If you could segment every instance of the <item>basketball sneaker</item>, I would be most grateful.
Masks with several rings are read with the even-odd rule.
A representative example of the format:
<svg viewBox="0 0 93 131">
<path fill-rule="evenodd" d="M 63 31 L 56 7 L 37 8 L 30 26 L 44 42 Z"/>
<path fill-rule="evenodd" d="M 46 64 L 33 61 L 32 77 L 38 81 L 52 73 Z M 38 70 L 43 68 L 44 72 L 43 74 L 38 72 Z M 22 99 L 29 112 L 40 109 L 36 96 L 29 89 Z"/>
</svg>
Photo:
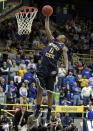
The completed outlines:
<svg viewBox="0 0 93 131">
<path fill-rule="evenodd" d="M 50 122 L 51 112 L 48 112 L 47 114 L 46 123 L 47 125 L 51 123 Z"/>
<path fill-rule="evenodd" d="M 41 115 L 41 111 L 40 110 L 36 110 L 35 114 L 34 115 L 33 120 L 36 121 Z"/>
</svg>

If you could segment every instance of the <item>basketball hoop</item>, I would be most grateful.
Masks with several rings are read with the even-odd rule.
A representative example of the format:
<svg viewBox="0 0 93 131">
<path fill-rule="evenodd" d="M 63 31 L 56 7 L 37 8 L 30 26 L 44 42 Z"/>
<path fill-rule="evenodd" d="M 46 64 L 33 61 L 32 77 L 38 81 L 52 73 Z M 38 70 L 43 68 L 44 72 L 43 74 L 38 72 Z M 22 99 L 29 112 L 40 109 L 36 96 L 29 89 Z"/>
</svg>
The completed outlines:
<svg viewBox="0 0 93 131">
<path fill-rule="evenodd" d="M 31 31 L 32 23 L 38 11 L 38 9 L 34 7 L 26 7 L 24 10 L 15 14 L 17 20 L 18 28 L 18 34 L 21 35 L 26 35 L 31 33 Z"/>
</svg>

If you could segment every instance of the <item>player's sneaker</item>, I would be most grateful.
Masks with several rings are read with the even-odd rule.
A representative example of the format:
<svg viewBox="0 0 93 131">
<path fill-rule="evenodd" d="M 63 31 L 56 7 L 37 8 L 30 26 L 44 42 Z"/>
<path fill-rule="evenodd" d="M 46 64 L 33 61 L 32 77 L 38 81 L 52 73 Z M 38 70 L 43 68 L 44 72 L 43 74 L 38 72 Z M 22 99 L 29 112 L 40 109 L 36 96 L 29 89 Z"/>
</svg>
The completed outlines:
<svg viewBox="0 0 93 131">
<path fill-rule="evenodd" d="M 47 114 L 46 123 L 47 125 L 51 123 L 50 122 L 51 112 L 48 112 Z"/>
<path fill-rule="evenodd" d="M 36 111 L 33 118 L 34 121 L 38 119 L 41 115 L 41 111 L 40 110 L 36 110 Z"/>
</svg>

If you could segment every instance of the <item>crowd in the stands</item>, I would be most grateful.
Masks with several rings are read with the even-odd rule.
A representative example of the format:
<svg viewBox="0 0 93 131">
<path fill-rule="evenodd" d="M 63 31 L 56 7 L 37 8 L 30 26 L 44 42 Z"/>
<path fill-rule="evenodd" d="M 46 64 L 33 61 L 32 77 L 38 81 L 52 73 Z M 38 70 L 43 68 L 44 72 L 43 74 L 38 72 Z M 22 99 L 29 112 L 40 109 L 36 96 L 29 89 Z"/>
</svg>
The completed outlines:
<svg viewBox="0 0 93 131">
<path fill-rule="evenodd" d="M 69 20 L 64 21 L 66 20 L 64 20 L 60 23 L 59 28 L 60 30 L 67 34 L 68 37 L 70 38 L 69 45 L 68 45 L 70 50 L 74 50 L 72 51 L 77 52 L 83 53 L 88 52 L 89 54 L 89 50 L 92 49 L 93 49 L 93 21 L 89 19 L 83 18 L 83 17 L 81 18 L 77 16 L 78 17 L 74 17 L 76 18 Z"/>
</svg>

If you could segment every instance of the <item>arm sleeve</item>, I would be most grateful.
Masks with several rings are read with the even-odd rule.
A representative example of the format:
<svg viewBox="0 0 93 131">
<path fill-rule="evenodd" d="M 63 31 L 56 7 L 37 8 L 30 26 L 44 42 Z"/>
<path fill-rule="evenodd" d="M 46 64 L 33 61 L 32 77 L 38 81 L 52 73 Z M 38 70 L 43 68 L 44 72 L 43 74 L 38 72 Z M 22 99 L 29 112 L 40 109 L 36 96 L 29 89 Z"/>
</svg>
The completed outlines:
<svg viewBox="0 0 93 131">
<path fill-rule="evenodd" d="M 13 72 L 13 68 L 11 66 L 10 71 L 11 72 Z"/>
<path fill-rule="evenodd" d="M 18 90 L 15 86 L 15 92 L 18 92 Z"/>
<path fill-rule="evenodd" d="M 63 117 L 62 122 L 63 127 L 66 126 L 64 119 Z"/>
<path fill-rule="evenodd" d="M 26 92 L 26 97 L 28 94 L 27 93 L 27 89 Z"/>
<path fill-rule="evenodd" d="M 7 84 L 6 86 L 5 93 L 8 93 L 8 89 L 9 89 Z"/>
<path fill-rule="evenodd" d="M 72 87 L 72 91 L 75 91 L 75 89 L 76 88 Z"/>
<path fill-rule="evenodd" d="M 68 79 L 68 77 L 65 78 L 65 82 L 67 85 Z"/>
<path fill-rule="evenodd" d="M 19 92 L 22 97 L 21 87 L 19 91 Z"/>
<path fill-rule="evenodd" d="M 9 68 L 8 68 L 3 72 L 8 72 L 9 70 Z"/>
<path fill-rule="evenodd" d="M 82 89 L 81 93 L 81 97 L 83 97 L 84 93 L 84 89 Z"/>
<path fill-rule="evenodd" d="M 23 81 L 24 80 L 28 79 L 27 78 L 26 74 L 24 73 Z"/>
<path fill-rule="evenodd" d="M 83 77 L 84 74 L 84 70 L 83 69 L 81 73 Z"/>
<path fill-rule="evenodd" d="M 53 39 L 49 41 L 49 43 L 53 43 L 57 40 Z"/>
</svg>

